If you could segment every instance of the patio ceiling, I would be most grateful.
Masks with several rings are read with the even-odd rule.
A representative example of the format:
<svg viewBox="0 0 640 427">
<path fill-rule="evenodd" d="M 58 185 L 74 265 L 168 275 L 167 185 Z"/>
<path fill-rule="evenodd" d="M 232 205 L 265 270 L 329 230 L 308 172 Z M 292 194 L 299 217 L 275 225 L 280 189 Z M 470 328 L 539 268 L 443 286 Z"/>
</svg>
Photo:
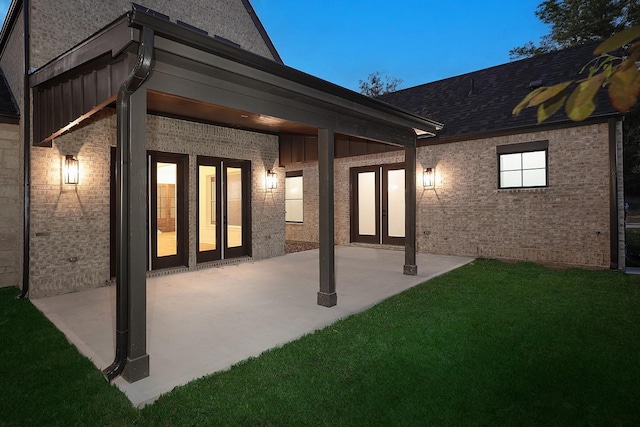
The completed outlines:
<svg viewBox="0 0 640 427">
<path fill-rule="evenodd" d="M 172 23 L 138 11 L 133 11 L 123 16 L 89 39 L 39 69 L 29 77 L 34 93 L 34 144 L 50 145 L 53 138 L 69 130 L 95 112 L 114 102 L 119 88 L 135 64 L 141 27 L 151 28 L 155 32 L 153 77 L 148 84 L 147 108 L 149 112 L 191 120 L 275 134 L 286 133 L 317 134 L 318 128 L 332 128 L 337 134 L 404 146 L 414 146 L 417 135 L 431 135 L 443 125 L 314 77 L 276 62 Z"/>
</svg>

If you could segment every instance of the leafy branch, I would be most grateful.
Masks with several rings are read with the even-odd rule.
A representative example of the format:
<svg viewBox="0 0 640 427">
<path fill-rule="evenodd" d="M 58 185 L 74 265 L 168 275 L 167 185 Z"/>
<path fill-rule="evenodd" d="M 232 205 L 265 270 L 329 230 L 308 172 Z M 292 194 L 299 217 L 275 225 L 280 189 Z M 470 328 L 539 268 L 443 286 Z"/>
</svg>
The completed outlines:
<svg viewBox="0 0 640 427">
<path fill-rule="evenodd" d="M 602 42 L 595 50 L 593 55 L 599 55 L 580 70 L 581 75 L 589 68 L 588 76 L 584 79 L 565 82 L 551 86 L 543 86 L 531 91 L 513 110 L 513 114 L 517 116 L 523 109 L 537 106 L 537 121 L 541 123 L 557 112 L 564 104 L 566 113 L 571 120 L 581 121 L 589 117 L 595 110 L 596 106 L 594 98 L 600 88 L 607 88 L 609 97 L 614 108 L 623 113 L 629 111 L 637 102 L 640 91 L 640 71 L 637 64 L 640 60 L 640 25 L 623 30 Z M 625 56 L 617 56 L 612 53 L 617 51 L 630 43 Z M 567 88 L 573 84 L 578 84 L 567 97 Z"/>
</svg>

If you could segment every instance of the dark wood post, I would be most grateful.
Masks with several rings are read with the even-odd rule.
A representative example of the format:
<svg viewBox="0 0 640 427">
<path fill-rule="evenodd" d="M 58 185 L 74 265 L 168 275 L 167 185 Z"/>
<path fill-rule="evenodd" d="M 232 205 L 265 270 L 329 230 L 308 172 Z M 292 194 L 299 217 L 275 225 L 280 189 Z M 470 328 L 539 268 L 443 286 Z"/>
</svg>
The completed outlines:
<svg viewBox="0 0 640 427">
<path fill-rule="evenodd" d="M 123 272 L 128 276 L 128 328 L 129 332 L 127 362 L 122 377 L 129 382 L 134 382 L 149 376 L 149 357 L 146 350 L 146 277 L 147 255 L 146 249 L 147 233 L 146 217 L 147 189 L 146 128 L 146 115 L 147 105 L 146 88 L 142 87 L 131 95 L 130 101 L 128 133 L 130 142 L 128 152 L 122 154 L 128 162 L 129 177 L 124 177 L 127 181 L 129 197 L 125 213 L 128 217 L 128 254 L 127 271 Z"/>
<path fill-rule="evenodd" d="M 319 195 L 319 265 L 320 289 L 317 295 L 317 303 L 322 306 L 331 307 L 337 305 L 337 298 L 335 282 L 335 259 L 334 236 L 334 131 L 329 129 L 318 129 L 318 136 Z"/>
<path fill-rule="evenodd" d="M 402 272 L 406 275 L 417 275 L 416 252 L 416 145 L 412 147 L 405 147 L 405 264 Z"/>
</svg>

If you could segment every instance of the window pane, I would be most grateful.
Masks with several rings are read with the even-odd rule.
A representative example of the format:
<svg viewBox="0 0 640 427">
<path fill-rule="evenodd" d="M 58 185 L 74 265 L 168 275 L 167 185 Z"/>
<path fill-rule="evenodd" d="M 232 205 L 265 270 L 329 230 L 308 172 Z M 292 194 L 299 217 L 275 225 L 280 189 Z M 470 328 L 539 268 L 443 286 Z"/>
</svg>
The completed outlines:
<svg viewBox="0 0 640 427">
<path fill-rule="evenodd" d="M 546 186 L 546 169 L 534 169 L 530 170 L 523 170 L 523 181 L 522 185 L 525 187 Z"/>
<path fill-rule="evenodd" d="M 405 169 L 388 171 L 388 235 L 391 237 L 405 237 Z"/>
<path fill-rule="evenodd" d="M 285 200 L 285 207 L 286 211 L 285 216 L 285 221 L 290 222 L 303 222 L 303 200 Z"/>
<path fill-rule="evenodd" d="M 516 153 L 514 154 L 504 154 L 500 155 L 500 171 L 519 170 L 522 168 L 522 153 Z"/>
<path fill-rule="evenodd" d="M 216 244 L 216 166 L 199 165 L 199 209 L 199 251 L 216 250 Z"/>
<path fill-rule="evenodd" d="M 285 177 L 285 199 L 302 199 L 303 189 L 303 179 L 302 175 L 297 177 Z"/>
<path fill-rule="evenodd" d="M 500 187 L 503 188 L 522 187 L 522 171 L 508 171 L 506 172 L 500 172 Z"/>
<path fill-rule="evenodd" d="M 242 176 L 240 168 L 229 167 L 226 169 L 227 177 L 227 232 L 228 248 L 238 247 L 242 246 Z"/>
<path fill-rule="evenodd" d="M 290 222 L 303 222 L 303 176 L 299 176 L 295 177 L 285 177 L 285 221 Z"/>
<path fill-rule="evenodd" d="M 157 225 L 157 257 L 171 256 L 177 254 L 177 218 L 175 209 L 176 205 L 177 164 L 173 163 L 164 163 L 158 162 L 156 168 L 157 180 L 156 185 L 158 210 L 156 219 Z"/>
<path fill-rule="evenodd" d="M 376 236 L 376 172 L 364 172 L 358 174 L 358 219 L 359 227 L 358 234 L 363 235 Z"/>
<path fill-rule="evenodd" d="M 540 169 L 546 167 L 546 160 L 545 151 L 537 151 L 535 152 L 528 152 L 522 154 L 522 159 L 523 169 Z"/>
</svg>

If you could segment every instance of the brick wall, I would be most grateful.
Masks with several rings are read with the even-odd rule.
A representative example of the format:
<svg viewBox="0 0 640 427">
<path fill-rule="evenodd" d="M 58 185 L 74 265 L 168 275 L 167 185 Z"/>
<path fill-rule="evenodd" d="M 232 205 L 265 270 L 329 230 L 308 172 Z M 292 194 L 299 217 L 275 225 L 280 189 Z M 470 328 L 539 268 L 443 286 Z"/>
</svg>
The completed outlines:
<svg viewBox="0 0 640 427">
<path fill-rule="evenodd" d="M 68 50 L 131 9 L 131 2 L 124 0 L 67 0 L 63 1 L 41 0 L 31 0 L 31 65 L 38 68 Z M 245 49 L 269 58 L 274 59 L 240 0 L 190 0 L 186 1 L 164 0 L 137 0 L 134 2 L 170 16 L 172 22 L 179 20 L 207 31 L 211 36 L 218 35 L 239 44 Z"/>
<path fill-rule="evenodd" d="M 22 131 L 21 125 L 0 124 L 0 203 L 2 207 L 0 211 L 0 286 L 22 286 L 23 256 L 23 154 Z M 3 55 L 0 59 L 0 63 L 19 110 L 23 112 L 23 81 L 24 70 L 23 27 L 22 14 L 20 13 L 13 30 L 6 44 Z"/>
<path fill-rule="evenodd" d="M 436 167 L 436 185 L 434 189 L 417 188 L 417 243 L 419 252 L 533 261 L 537 262 L 607 268 L 610 264 L 610 233 L 619 231 L 610 229 L 608 127 L 607 123 L 564 129 L 422 147 L 418 149 L 417 163 L 418 179 L 425 167 Z M 538 140 L 549 140 L 549 187 L 541 189 L 497 190 L 497 146 Z M 335 206 L 336 244 L 348 244 L 350 239 L 349 167 L 396 163 L 404 160 L 404 152 L 394 152 L 335 160 Z M 286 224 L 286 239 L 317 241 L 317 220 L 312 216 L 317 210 L 317 183 L 313 189 L 306 184 L 317 171 L 317 162 L 289 166 L 286 170 L 303 170 L 305 185 L 305 225 Z"/>
<path fill-rule="evenodd" d="M 31 271 L 30 296 L 34 298 L 103 286 L 109 282 L 109 178 L 110 147 L 116 145 L 115 116 L 113 109 L 100 112 L 73 131 L 55 140 L 52 148 L 33 148 L 32 156 Z M 277 137 L 226 128 L 152 116 L 147 116 L 147 133 L 148 149 L 189 155 L 190 185 L 189 201 L 195 207 L 196 155 L 206 155 L 251 160 L 252 170 L 252 207 L 253 259 L 259 259 L 284 254 L 284 216 L 283 181 L 277 191 L 265 192 L 263 178 L 266 169 L 277 169 L 278 147 Z M 66 154 L 75 154 L 80 163 L 80 183 L 76 186 L 61 184 L 62 157 Z M 189 213 L 189 269 L 195 269 L 196 227 L 196 209 L 190 208 Z"/>
<path fill-rule="evenodd" d="M 22 271 L 22 192 L 21 149 L 19 139 L 19 125 L 0 124 L 0 203 L 1 207 L 0 212 L 0 287 L 17 286 L 21 283 Z"/>
</svg>

